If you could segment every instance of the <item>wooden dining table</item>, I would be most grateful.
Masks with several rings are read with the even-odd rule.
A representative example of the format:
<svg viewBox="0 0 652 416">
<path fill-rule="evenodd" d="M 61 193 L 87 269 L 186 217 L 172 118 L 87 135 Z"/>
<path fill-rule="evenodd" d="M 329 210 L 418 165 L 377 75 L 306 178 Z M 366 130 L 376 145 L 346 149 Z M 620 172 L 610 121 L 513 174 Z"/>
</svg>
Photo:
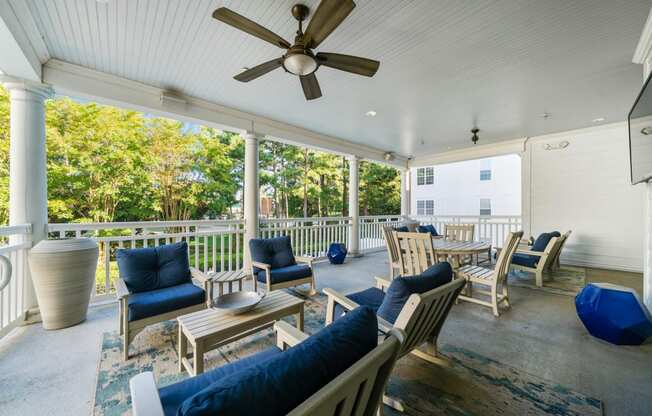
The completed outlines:
<svg viewBox="0 0 652 416">
<path fill-rule="evenodd" d="M 473 256 L 484 253 L 488 253 L 490 260 L 491 258 L 491 243 L 479 241 L 459 241 L 437 238 L 433 238 L 433 247 L 437 257 L 444 256 L 453 260 L 452 265 L 454 269 L 459 268 L 460 262 L 460 257 Z"/>
</svg>

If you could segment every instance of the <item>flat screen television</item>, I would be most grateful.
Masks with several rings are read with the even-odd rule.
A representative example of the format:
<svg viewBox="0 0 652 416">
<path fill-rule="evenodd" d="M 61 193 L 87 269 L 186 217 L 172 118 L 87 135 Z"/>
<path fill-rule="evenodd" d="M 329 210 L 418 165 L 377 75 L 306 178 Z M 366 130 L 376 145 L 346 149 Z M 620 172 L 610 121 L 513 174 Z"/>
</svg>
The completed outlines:
<svg viewBox="0 0 652 416">
<path fill-rule="evenodd" d="M 652 91 L 651 74 L 647 79 L 632 108 L 628 116 L 629 136 L 630 168 L 631 182 L 634 184 L 645 182 L 652 179 Z"/>
</svg>

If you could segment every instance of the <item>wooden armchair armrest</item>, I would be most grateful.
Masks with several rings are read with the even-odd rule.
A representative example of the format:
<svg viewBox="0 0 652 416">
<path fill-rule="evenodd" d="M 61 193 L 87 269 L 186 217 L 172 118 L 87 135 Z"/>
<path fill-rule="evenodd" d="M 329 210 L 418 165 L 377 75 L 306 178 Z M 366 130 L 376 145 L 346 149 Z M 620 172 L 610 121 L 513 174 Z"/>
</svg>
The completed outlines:
<svg viewBox="0 0 652 416">
<path fill-rule="evenodd" d="M 277 340 L 277 345 L 279 349 L 284 350 L 286 346 L 289 347 L 295 346 L 309 337 L 309 335 L 301 331 L 295 327 L 283 321 L 278 321 L 274 324 L 274 328 L 276 332 Z"/>
<path fill-rule="evenodd" d="M 525 250 L 516 250 L 516 253 L 535 256 L 540 257 L 544 256 L 547 253 L 537 251 Z"/>
<path fill-rule="evenodd" d="M 328 297 L 330 302 L 331 299 L 348 311 L 352 311 L 360 305 L 340 293 L 330 288 L 324 288 L 323 291 Z"/>
<path fill-rule="evenodd" d="M 256 267 L 268 271 L 271 269 L 271 265 L 265 263 L 254 261 L 251 262 L 251 263 L 253 267 Z"/>
<path fill-rule="evenodd" d="M 118 300 L 128 297 L 130 293 L 128 289 L 124 280 L 120 278 L 118 278 L 116 282 L 116 295 Z"/>
<path fill-rule="evenodd" d="M 190 270 L 192 278 L 197 279 L 200 283 L 204 284 L 207 282 L 212 281 L 213 276 L 214 272 L 205 273 L 196 268 L 192 267 L 191 266 Z"/>
<path fill-rule="evenodd" d="M 314 261 L 314 258 L 310 256 L 295 256 L 295 260 L 300 263 L 306 263 L 310 266 L 312 266 L 312 262 Z"/>
<path fill-rule="evenodd" d="M 164 414 L 157 387 L 152 372 L 145 372 L 132 377 L 129 383 L 131 395 L 132 407 L 132 414 L 135 416 L 164 416 Z"/>
<path fill-rule="evenodd" d="M 392 330 L 393 326 L 392 324 L 381 317 L 377 316 L 378 325 L 378 329 L 383 333 L 386 334 L 388 333 Z"/>
<path fill-rule="evenodd" d="M 384 290 L 390 286 L 391 282 L 390 280 L 384 277 L 381 277 L 375 276 L 376 283 L 376 287 L 384 291 Z"/>
</svg>

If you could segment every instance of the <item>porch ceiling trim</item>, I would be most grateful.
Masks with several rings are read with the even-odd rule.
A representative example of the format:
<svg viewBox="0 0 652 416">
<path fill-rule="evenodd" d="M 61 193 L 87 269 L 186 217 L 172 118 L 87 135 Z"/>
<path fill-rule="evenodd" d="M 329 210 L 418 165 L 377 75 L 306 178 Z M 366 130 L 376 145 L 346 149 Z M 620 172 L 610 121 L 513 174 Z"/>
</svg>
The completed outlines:
<svg viewBox="0 0 652 416">
<path fill-rule="evenodd" d="M 353 155 L 391 165 L 395 167 L 405 168 L 407 164 L 407 157 L 397 155 L 393 161 L 384 160 L 385 151 L 319 133 L 303 128 L 221 105 L 179 93 L 174 93 L 174 100 L 161 100 L 163 94 L 170 94 L 170 91 L 93 70 L 51 58 L 43 67 L 43 82 L 51 85 L 56 93 L 89 99 L 102 103 L 119 106 L 235 132 L 254 132 L 255 134 L 269 136 L 270 139 L 330 152 L 347 155 Z"/>
<path fill-rule="evenodd" d="M 457 162 L 461 161 L 478 159 L 509 154 L 519 154 L 523 152 L 527 138 L 520 138 L 511 140 L 483 145 L 476 145 L 465 148 L 450 151 L 416 158 L 410 162 L 410 167 L 430 166 L 434 165 Z"/>
</svg>

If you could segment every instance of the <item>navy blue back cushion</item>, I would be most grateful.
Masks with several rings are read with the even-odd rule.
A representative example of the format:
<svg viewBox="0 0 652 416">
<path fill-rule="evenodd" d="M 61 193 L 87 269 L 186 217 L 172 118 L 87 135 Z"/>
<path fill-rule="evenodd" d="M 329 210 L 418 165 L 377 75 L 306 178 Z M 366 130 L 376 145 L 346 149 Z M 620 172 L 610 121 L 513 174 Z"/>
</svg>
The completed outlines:
<svg viewBox="0 0 652 416">
<path fill-rule="evenodd" d="M 296 263 L 292 250 L 291 241 L 289 236 L 264 239 L 252 239 L 249 243 L 250 250 L 253 261 L 255 261 L 271 265 L 272 269 L 280 268 L 295 265 Z M 254 267 L 254 273 L 259 273 L 261 269 Z"/>
<path fill-rule="evenodd" d="M 409 230 L 407 226 L 398 226 L 400 227 L 396 227 L 394 230 L 398 232 L 409 232 Z"/>
<path fill-rule="evenodd" d="M 543 252 L 552 238 L 555 237 L 560 237 L 560 233 L 556 231 L 549 233 L 543 233 L 538 236 L 531 248 L 532 252 L 533 251 Z"/>
<path fill-rule="evenodd" d="M 417 276 L 400 277 L 393 279 L 377 312 L 378 316 L 393 324 L 396 320 L 406 302 L 411 295 L 424 293 L 450 282 L 453 276 L 452 267 L 448 262 L 443 262 L 432 266 Z"/>
<path fill-rule="evenodd" d="M 159 289 L 191 282 L 186 241 L 153 248 L 119 249 L 116 254 L 120 277 L 124 280 L 131 294 Z"/>
<path fill-rule="evenodd" d="M 343 372 L 377 346 L 377 321 L 374 311 L 367 307 L 359 307 L 290 349 L 261 363 L 224 377 L 184 401 L 178 413 L 181 416 L 218 415 L 222 416 L 241 415 L 272 416 L 285 415 Z"/>
<path fill-rule="evenodd" d="M 429 224 L 431 225 L 419 225 L 418 228 L 418 232 L 421 233 L 429 233 L 433 236 L 438 236 L 438 234 L 434 225 Z"/>
</svg>

